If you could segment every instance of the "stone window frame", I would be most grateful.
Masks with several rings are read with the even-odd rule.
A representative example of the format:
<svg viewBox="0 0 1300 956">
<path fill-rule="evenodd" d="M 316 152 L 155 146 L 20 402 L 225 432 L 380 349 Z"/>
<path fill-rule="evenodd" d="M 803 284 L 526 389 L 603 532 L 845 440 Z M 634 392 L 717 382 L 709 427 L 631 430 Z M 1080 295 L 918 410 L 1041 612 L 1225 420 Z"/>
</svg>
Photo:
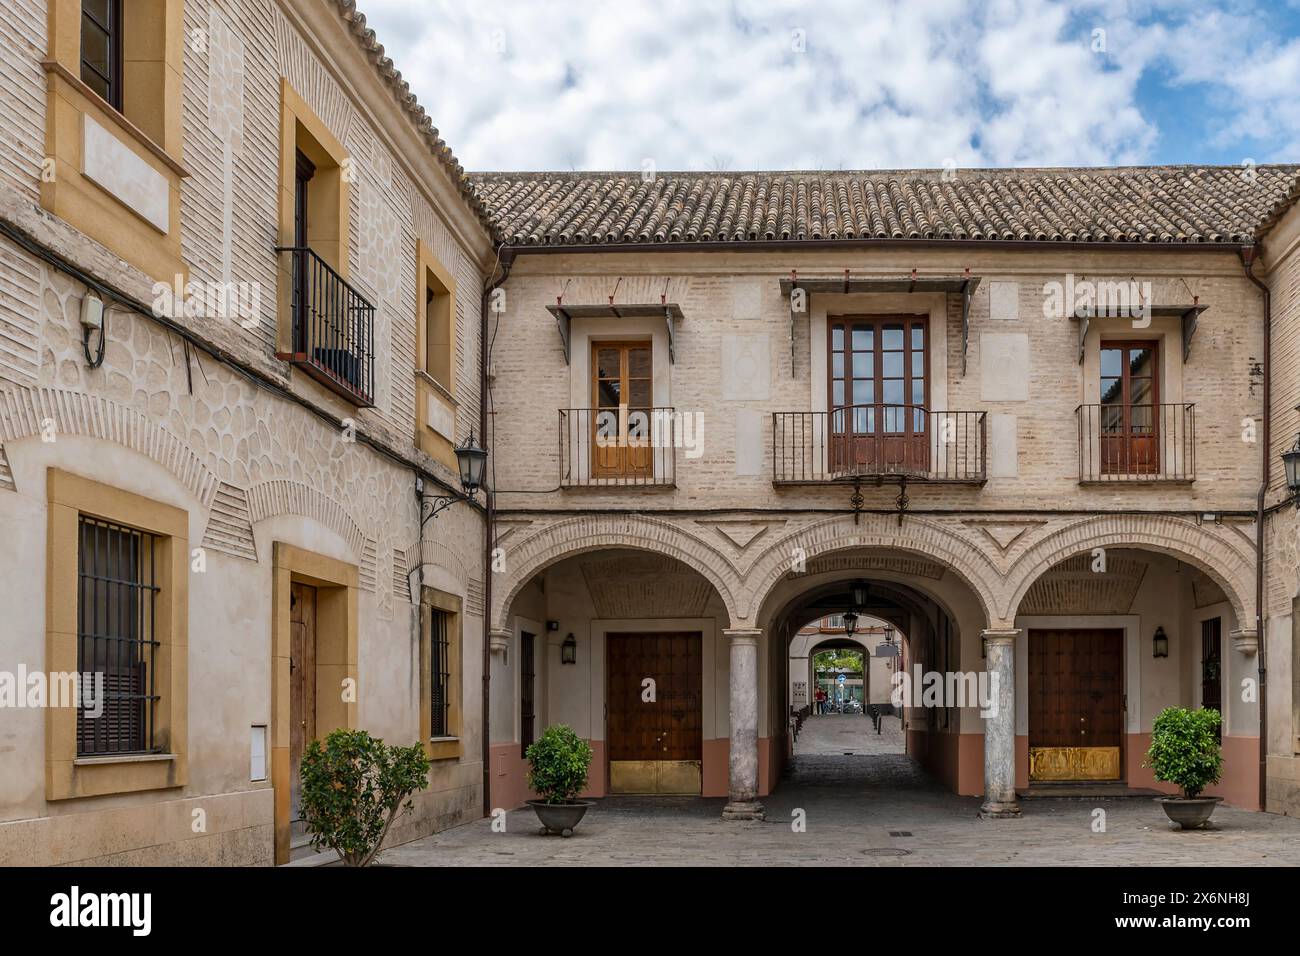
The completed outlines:
<svg viewBox="0 0 1300 956">
<path fill-rule="evenodd" d="M 830 326 L 835 319 L 858 317 L 926 315 L 927 376 L 926 393 L 930 409 L 949 410 L 948 324 L 948 293 L 851 293 L 846 294 L 817 294 L 811 298 L 809 306 L 810 386 L 810 411 L 829 415 L 830 385 Z M 938 429 L 930 429 L 932 449 L 939 438 Z"/>
<path fill-rule="evenodd" d="M 309 244 L 313 251 L 345 280 L 349 280 L 350 216 L 350 198 L 353 159 L 343 145 L 284 76 L 280 79 L 280 127 L 279 156 L 278 247 L 295 246 L 295 191 L 298 153 L 305 155 L 315 166 L 309 203 Z M 279 255 L 277 275 L 277 353 L 288 354 L 293 352 L 293 314 L 294 256 L 284 253 Z"/>
<path fill-rule="evenodd" d="M 456 398 L 458 353 L 457 306 L 457 285 L 454 275 L 437 257 L 427 243 L 421 239 L 417 247 L 416 318 L 416 430 L 417 444 L 426 454 L 455 471 L 457 466 L 454 450 L 456 416 L 460 406 Z M 447 335 L 447 358 L 446 381 L 442 381 L 429 366 L 429 324 L 426 307 L 428 292 L 432 288 L 435 294 L 435 302 L 445 320 Z"/>
<path fill-rule="evenodd" d="M 154 615 L 154 685 L 160 699 L 154 704 L 155 738 L 159 753 L 80 758 L 76 751 L 76 707 L 46 707 L 46 797 L 47 801 L 183 787 L 188 781 L 188 603 L 189 515 L 185 510 L 56 468 L 47 469 L 46 628 L 45 669 L 49 673 L 78 671 L 77 644 L 79 518 L 85 514 L 154 535 L 157 594 Z"/>
<path fill-rule="evenodd" d="M 670 358 L 668 335 L 663 319 L 600 317 L 574 318 L 571 323 L 569 399 L 566 408 L 587 409 L 593 406 L 592 342 L 650 342 L 652 355 L 652 404 L 658 408 L 673 407 L 671 384 L 673 364 Z M 613 479 L 611 484 L 602 484 L 602 479 L 592 478 L 589 465 L 583 481 L 591 487 L 618 487 L 619 479 Z M 663 468 L 659 456 L 655 456 L 654 481 L 661 482 Z"/>
<path fill-rule="evenodd" d="M 427 756 L 432 760 L 458 760 L 463 754 L 464 715 L 463 664 L 464 618 L 462 597 L 427 585 L 422 588 L 419 611 L 419 734 Z M 447 630 L 449 642 L 448 685 L 449 701 L 447 734 L 436 738 L 431 736 L 431 626 L 433 612 L 441 612 L 447 615 Z"/>
<path fill-rule="evenodd" d="M 183 0 L 133 0 L 123 4 L 122 45 L 122 109 L 115 108 L 81 79 L 81 0 L 50 0 L 48 7 L 48 50 L 41 64 L 47 78 L 45 153 L 54 160 L 53 175 L 40 177 L 40 205 L 156 280 L 171 282 L 183 271 L 181 252 L 181 181 L 191 175 L 181 160 L 183 149 L 183 63 L 184 57 Z M 167 192 L 166 228 L 147 217 L 144 209 L 127 201 L 123 194 L 86 174 L 87 140 L 93 128 L 102 133 L 136 164 L 132 170 L 118 163 L 118 172 L 133 178 L 132 187 L 147 194 L 151 179 Z"/>
</svg>

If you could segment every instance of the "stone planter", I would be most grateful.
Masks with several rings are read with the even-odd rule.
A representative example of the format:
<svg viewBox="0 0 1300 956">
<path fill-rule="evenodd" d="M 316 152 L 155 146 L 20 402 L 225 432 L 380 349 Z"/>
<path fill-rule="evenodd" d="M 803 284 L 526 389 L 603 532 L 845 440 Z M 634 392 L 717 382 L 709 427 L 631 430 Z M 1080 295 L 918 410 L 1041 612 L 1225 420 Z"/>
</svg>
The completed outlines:
<svg viewBox="0 0 1300 956">
<path fill-rule="evenodd" d="M 1218 803 L 1222 801 L 1222 797 L 1200 797 L 1196 798 L 1170 797 L 1160 797 L 1155 800 L 1160 804 L 1171 821 L 1178 824 L 1181 830 L 1195 829 L 1204 825 L 1209 819 Z"/>
<path fill-rule="evenodd" d="M 527 804 L 534 809 L 542 826 L 541 834 L 557 833 L 565 837 L 570 836 L 589 808 L 595 804 L 589 801 L 575 801 L 563 804 L 549 804 L 541 800 L 528 800 Z"/>
</svg>

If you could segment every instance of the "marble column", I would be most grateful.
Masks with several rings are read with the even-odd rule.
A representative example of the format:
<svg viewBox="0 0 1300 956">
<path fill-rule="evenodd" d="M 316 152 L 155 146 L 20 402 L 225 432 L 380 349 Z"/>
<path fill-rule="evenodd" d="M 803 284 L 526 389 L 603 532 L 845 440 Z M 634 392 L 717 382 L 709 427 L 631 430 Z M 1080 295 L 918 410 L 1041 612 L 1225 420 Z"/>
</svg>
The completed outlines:
<svg viewBox="0 0 1300 956">
<path fill-rule="evenodd" d="M 982 632 L 986 655 L 986 672 L 988 676 L 991 705 L 986 712 L 984 734 L 985 792 L 979 815 L 984 818 L 1019 817 L 1021 812 L 1015 789 L 1015 756 L 1016 744 L 1015 671 L 1014 650 L 1019 629 L 989 629 Z"/>
<path fill-rule="evenodd" d="M 763 819 L 763 809 L 758 800 L 758 719 L 759 711 L 758 652 L 761 629 L 740 628 L 723 630 L 729 642 L 729 731 L 728 802 L 723 810 L 723 819 Z"/>
</svg>

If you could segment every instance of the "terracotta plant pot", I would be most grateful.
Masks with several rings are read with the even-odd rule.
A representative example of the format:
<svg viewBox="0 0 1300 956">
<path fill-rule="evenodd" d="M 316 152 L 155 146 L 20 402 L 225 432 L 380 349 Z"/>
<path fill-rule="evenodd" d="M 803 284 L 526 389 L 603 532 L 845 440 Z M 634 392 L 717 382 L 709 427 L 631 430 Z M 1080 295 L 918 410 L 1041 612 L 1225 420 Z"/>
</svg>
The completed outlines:
<svg viewBox="0 0 1300 956">
<path fill-rule="evenodd" d="M 1209 819 L 1218 803 L 1222 801 L 1222 797 L 1202 797 L 1194 798 L 1172 797 L 1160 797 L 1155 800 L 1160 804 L 1171 821 L 1178 824 L 1182 830 L 1196 829 L 1204 825 Z"/>
<path fill-rule="evenodd" d="M 561 804 L 551 804 L 541 800 L 527 800 L 527 804 L 534 809 L 542 826 L 541 834 L 556 833 L 566 837 L 570 836 L 589 808 L 595 804 L 589 801 L 577 801 Z"/>
</svg>

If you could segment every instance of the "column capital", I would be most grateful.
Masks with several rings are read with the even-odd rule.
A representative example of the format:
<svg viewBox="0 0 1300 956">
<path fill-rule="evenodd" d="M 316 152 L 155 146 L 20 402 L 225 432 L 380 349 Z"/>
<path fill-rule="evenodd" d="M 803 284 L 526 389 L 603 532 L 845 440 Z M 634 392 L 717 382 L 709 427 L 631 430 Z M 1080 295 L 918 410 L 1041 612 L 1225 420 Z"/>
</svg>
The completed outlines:
<svg viewBox="0 0 1300 956">
<path fill-rule="evenodd" d="M 512 630 L 501 628 L 492 628 L 489 632 L 489 648 L 492 653 L 503 653 L 508 649 L 510 641 L 513 636 Z"/>
<path fill-rule="evenodd" d="M 1022 629 L 1018 628 L 988 628 L 981 631 L 982 638 L 986 644 L 1009 644 L 1014 643 L 1015 639 L 1022 633 Z"/>
<path fill-rule="evenodd" d="M 722 633 L 729 639 L 732 644 L 758 644 L 763 632 L 761 628 L 725 628 Z"/>
</svg>

